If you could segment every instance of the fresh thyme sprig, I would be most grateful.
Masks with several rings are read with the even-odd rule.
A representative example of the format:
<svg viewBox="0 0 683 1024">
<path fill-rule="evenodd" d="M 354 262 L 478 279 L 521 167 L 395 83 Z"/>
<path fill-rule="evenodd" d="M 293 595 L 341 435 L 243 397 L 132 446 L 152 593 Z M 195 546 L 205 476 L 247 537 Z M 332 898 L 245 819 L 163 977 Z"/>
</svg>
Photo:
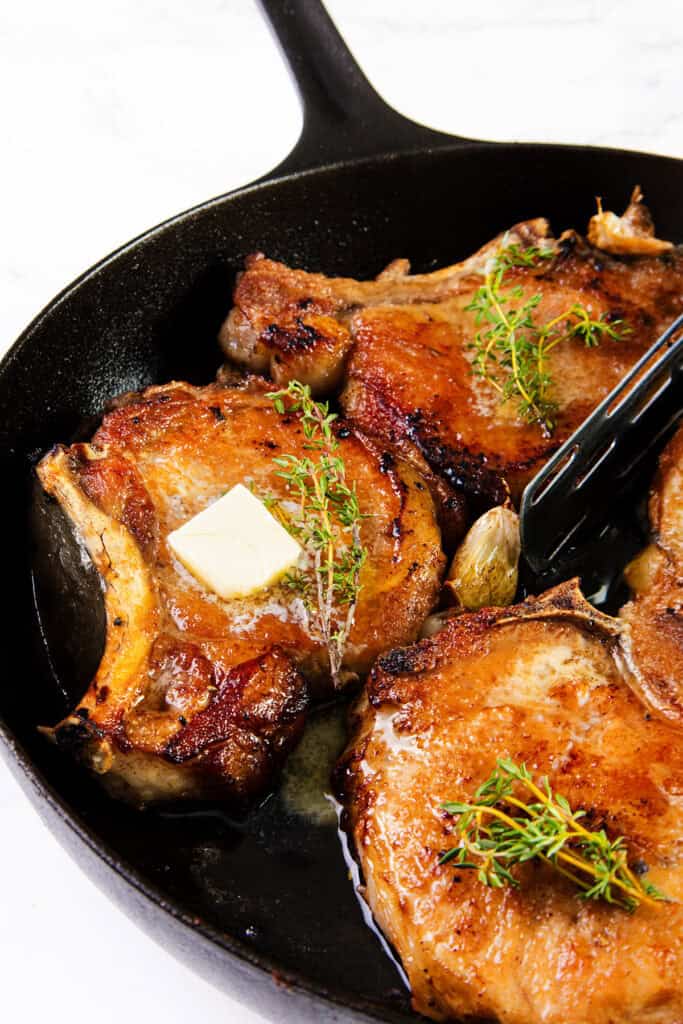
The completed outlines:
<svg viewBox="0 0 683 1024">
<path fill-rule="evenodd" d="M 547 359 L 551 351 L 565 338 L 574 337 L 582 339 L 586 347 L 596 347 L 605 336 L 618 341 L 629 331 L 620 319 L 609 321 L 601 314 L 596 320 L 580 303 L 573 303 L 569 308 L 545 323 L 538 324 L 535 311 L 542 299 L 541 293 L 526 296 L 521 286 L 506 288 L 505 274 L 512 267 L 534 268 L 554 256 L 554 250 L 533 246 L 523 249 L 516 243 L 504 242 L 498 252 L 487 264 L 483 283 L 465 309 L 475 314 L 475 323 L 479 329 L 471 346 L 474 352 L 472 367 L 474 373 L 489 382 L 504 401 L 517 398 L 519 415 L 528 422 L 538 422 L 546 434 L 551 434 L 555 425 L 556 404 L 550 396 L 553 381 L 548 371 Z"/>
<path fill-rule="evenodd" d="M 293 380 L 286 388 L 268 394 L 279 414 L 299 414 L 306 442 L 304 448 L 311 454 L 302 457 L 287 454 L 274 458 L 278 473 L 298 500 L 300 513 L 296 519 L 281 515 L 282 520 L 292 534 L 313 557 L 314 569 L 313 577 L 303 569 L 296 569 L 285 577 L 285 584 L 299 593 L 310 616 L 313 633 L 327 647 L 333 684 L 338 687 L 346 642 L 353 626 L 360 587 L 360 573 L 368 553 L 361 544 L 360 523 L 364 517 L 360 509 L 355 488 L 347 483 L 345 464 L 339 452 L 340 445 L 333 431 L 336 414 L 330 412 L 328 403 L 316 402 L 311 396 L 310 387 Z M 270 504 L 279 504 L 270 497 Z"/>
<path fill-rule="evenodd" d="M 452 861 L 461 869 L 475 869 L 480 882 L 494 888 L 519 885 L 510 868 L 538 857 L 579 886 L 583 900 L 602 899 L 632 913 L 641 903 L 652 905 L 667 898 L 654 886 L 641 881 L 629 866 L 626 846 L 623 837 L 610 840 L 604 830 L 590 831 L 580 822 L 587 812 L 572 809 L 564 796 L 553 792 L 546 776 L 536 783 L 524 764 L 518 765 L 508 759 L 498 759 L 496 771 L 477 789 L 472 803 L 448 802 L 441 805 L 448 814 L 457 817 L 456 827 L 459 843 L 441 857 L 440 864 Z M 516 794 L 521 787 L 531 794 L 531 802 L 522 801 Z"/>
</svg>

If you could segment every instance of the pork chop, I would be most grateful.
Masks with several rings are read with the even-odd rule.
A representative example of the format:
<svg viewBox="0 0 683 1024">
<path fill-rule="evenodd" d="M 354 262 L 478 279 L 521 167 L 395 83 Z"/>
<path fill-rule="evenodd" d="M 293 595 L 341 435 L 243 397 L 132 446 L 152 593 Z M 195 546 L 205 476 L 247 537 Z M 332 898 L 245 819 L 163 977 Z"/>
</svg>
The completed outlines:
<svg viewBox="0 0 683 1024">
<path fill-rule="evenodd" d="M 348 826 L 364 876 L 364 894 L 377 922 L 400 957 L 408 977 L 415 1010 L 439 1021 L 472 1016 L 519 1024 L 678 1024 L 683 1018 L 683 870 L 683 746 L 673 725 L 650 713 L 633 692 L 623 665 L 622 627 L 587 604 L 574 583 L 566 583 L 540 597 L 508 609 L 488 609 L 450 619 L 440 634 L 382 657 L 368 679 L 367 695 L 358 708 L 354 735 L 337 772 Z M 632 916 L 611 904 L 580 899 L 579 889 L 552 868 L 533 860 L 514 869 L 520 887 L 488 888 L 471 872 L 439 860 L 454 843 L 452 819 L 440 807 L 446 801 L 469 801 L 502 756 L 526 765 L 533 776 L 547 775 L 554 790 L 566 796 L 572 807 L 586 809 L 591 829 L 605 828 L 610 837 L 625 836 L 631 865 L 667 893 L 672 902 L 640 906 Z"/>
<path fill-rule="evenodd" d="M 408 260 L 396 260 L 372 282 L 330 277 L 294 269 L 259 255 L 249 258 L 235 291 L 234 306 L 221 331 L 220 341 L 228 358 L 283 383 L 294 377 L 310 383 L 320 394 L 343 387 L 341 401 L 347 417 L 368 434 L 430 468 L 457 491 L 463 490 L 486 504 L 502 502 L 509 487 L 515 497 L 542 464 L 611 389 L 683 307 L 683 251 L 655 238 L 651 221 L 637 191 L 624 218 L 602 213 L 592 220 L 590 236 L 619 254 L 611 255 L 570 230 L 555 240 L 545 219 L 522 222 L 465 261 L 431 273 L 411 275 Z M 606 337 L 598 347 L 586 348 L 579 338 L 570 338 L 550 353 L 546 368 L 553 381 L 551 396 L 557 408 L 552 434 L 519 416 L 517 401 L 502 402 L 493 385 L 472 373 L 472 344 L 478 328 L 469 306 L 497 252 L 512 244 L 524 253 L 539 248 L 546 254 L 536 265 L 511 267 L 505 275 L 505 289 L 519 287 L 526 297 L 541 296 L 535 320 L 544 324 L 578 302 L 596 319 L 621 320 L 629 331 L 619 342 Z"/>
<path fill-rule="evenodd" d="M 303 455 L 306 442 L 298 415 L 277 413 L 262 381 L 241 388 L 173 383 L 130 396 L 106 416 L 90 443 L 55 449 L 43 459 L 37 471 L 44 488 L 61 503 L 102 578 L 107 612 L 106 648 L 95 678 L 73 714 L 56 727 L 56 737 L 75 742 L 95 770 L 126 785 L 137 800 L 209 795 L 248 797 L 261 790 L 300 734 L 309 693 L 329 693 L 329 658 L 313 632 L 301 597 L 282 583 L 246 598 L 223 601 L 182 568 L 167 545 L 167 535 L 238 483 L 250 485 L 255 494 L 286 499 L 286 489 L 273 458 L 284 454 Z M 342 668 L 346 678 L 364 674 L 383 649 L 414 638 L 437 595 L 444 561 L 430 493 L 410 467 L 399 465 L 361 435 L 339 425 L 338 438 L 349 484 L 355 485 L 362 512 L 361 541 L 368 554 L 360 576 L 360 594 Z"/>
<path fill-rule="evenodd" d="M 653 541 L 627 569 L 626 577 L 633 590 L 633 599 L 622 608 L 620 616 L 629 626 L 629 649 L 635 676 L 645 699 L 651 707 L 670 719 L 683 723 L 683 427 L 679 429 L 660 456 L 659 467 L 651 492 L 649 509 Z"/>
</svg>

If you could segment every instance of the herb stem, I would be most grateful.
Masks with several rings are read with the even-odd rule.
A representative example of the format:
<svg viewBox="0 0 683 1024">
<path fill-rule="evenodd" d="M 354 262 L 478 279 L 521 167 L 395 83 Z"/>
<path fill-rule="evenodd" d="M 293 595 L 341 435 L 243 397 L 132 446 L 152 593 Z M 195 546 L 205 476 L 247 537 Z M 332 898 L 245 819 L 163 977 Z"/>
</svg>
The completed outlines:
<svg viewBox="0 0 683 1024">
<path fill-rule="evenodd" d="M 508 244 L 506 238 L 495 257 L 486 264 L 483 282 L 465 309 L 475 313 L 476 335 L 470 346 L 475 352 L 471 372 L 481 377 L 497 392 L 502 403 L 517 397 L 519 415 L 528 422 L 539 424 L 546 434 L 551 434 L 554 428 L 555 403 L 551 396 L 553 382 L 548 372 L 548 355 L 560 342 L 572 337 L 581 337 L 586 347 L 595 347 L 604 336 L 618 341 L 629 329 L 625 326 L 620 330 L 621 320 L 610 321 L 602 316 L 592 319 L 587 309 L 576 302 L 544 324 L 537 323 L 535 311 L 542 298 L 541 293 L 525 296 L 521 285 L 507 288 L 506 273 L 512 267 L 536 269 L 541 261 L 555 256 L 554 250 L 535 247 L 521 249 L 517 243 Z"/>
<path fill-rule="evenodd" d="M 335 687 L 340 685 L 345 646 L 354 622 L 358 596 L 361 588 L 360 573 L 367 554 L 361 543 L 360 523 L 364 516 L 360 509 L 354 487 L 347 483 L 344 461 L 339 453 L 340 445 L 332 427 L 337 415 L 330 412 L 328 404 L 315 402 L 307 385 L 292 380 L 287 388 L 268 394 L 279 414 L 299 413 L 305 440 L 303 457 L 288 454 L 275 457 L 278 474 L 299 497 L 299 519 L 285 523 L 288 529 L 312 555 L 314 583 L 302 568 L 288 574 L 286 583 L 302 595 L 312 634 L 327 648 L 331 675 Z M 278 507 L 277 499 L 270 498 L 269 503 L 274 509 Z"/>
<path fill-rule="evenodd" d="M 510 335 L 511 364 L 514 382 L 526 405 L 535 419 L 542 421 L 543 417 L 541 411 L 536 402 L 529 394 L 520 375 L 517 349 L 514 343 L 514 330 Z"/>
<path fill-rule="evenodd" d="M 508 867 L 538 858 L 578 885 L 586 899 L 604 899 L 632 912 L 640 903 L 655 907 L 666 898 L 652 885 L 641 882 L 628 866 L 626 850 L 622 836 L 610 842 L 604 831 L 590 831 L 579 820 L 584 811 L 573 811 L 565 798 L 553 793 L 546 777 L 539 786 L 524 766 L 499 758 L 497 769 L 477 791 L 474 803 L 447 803 L 443 805 L 447 813 L 459 816 L 456 828 L 461 843 L 442 856 L 441 863 L 454 859 L 459 868 L 478 868 L 478 880 L 495 887 L 518 884 Z M 512 792 L 514 784 L 523 785 L 537 802 L 526 803 Z M 522 814 L 512 814 L 513 807 Z"/>
</svg>

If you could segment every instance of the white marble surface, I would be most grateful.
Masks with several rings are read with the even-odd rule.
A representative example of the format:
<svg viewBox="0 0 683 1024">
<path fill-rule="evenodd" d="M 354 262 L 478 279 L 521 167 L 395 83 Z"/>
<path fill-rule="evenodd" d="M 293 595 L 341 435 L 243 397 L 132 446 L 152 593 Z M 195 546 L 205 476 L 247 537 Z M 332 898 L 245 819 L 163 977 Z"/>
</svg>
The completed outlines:
<svg viewBox="0 0 683 1024">
<path fill-rule="evenodd" d="M 106 5 L 80 0 L 23 0 L 0 10 L 0 65 L 2 244 L 0 251 L 0 351 L 59 288 L 107 251 L 174 212 L 245 182 L 276 164 L 295 140 L 301 123 L 297 102 L 274 45 L 251 0 L 111 0 Z M 615 145 L 683 156 L 683 16 L 678 0 L 574 0 L 570 3 L 492 0 L 479 4 L 426 0 L 329 0 L 329 7 L 376 87 L 402 112 L 444 130 L 485 138 L 568 141 Z M 49 1017 L 54 1024 L 118 1023 L 216 1021 L 255 1024 L 260 1018 L 208 987 L 142 935 L 81 875 L 40 823 L 0 763 L 0 950 L 3 1020 L 26 1024 Z M 3 685 L 24 685 L 16 677 Z"/>
</svg>

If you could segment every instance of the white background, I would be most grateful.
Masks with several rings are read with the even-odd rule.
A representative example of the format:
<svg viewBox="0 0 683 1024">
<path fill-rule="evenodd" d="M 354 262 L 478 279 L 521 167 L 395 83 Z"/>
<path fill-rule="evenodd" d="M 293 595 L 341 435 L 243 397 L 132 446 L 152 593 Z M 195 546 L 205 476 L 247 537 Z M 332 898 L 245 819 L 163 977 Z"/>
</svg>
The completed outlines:
<svg viewBox="0 0 683 1024">
<path fill-rule="evenodd" d="M 0 88 L 2 240 L 0 251 L 0 352 L 61 286 L 109 250 L 175 212 L 251 180 L 279 161 L 297 137 L 301 121 L 296 97 L 273 42 L 252 0 L 111 0 L 106 5 L 83 0 L 23 0 L 0 9 Z M 497 0 L 329 0 L 328 6 L 375 86 L 399 110 L 432 126 L 475 137 L 608 144 L 683 156 L 683 17 L 677 0 L 574 0 L 570 3 Z M 253 1024 L 262 1019 L 210 988 L 147 939 L 85 879 L 48 834 L 0 762 L 0 963 L 2 1019 L 18 1024 L 49 1019 L 54 1024 L 137 1024 L 164 1019 L 165 1024 L 215 1021 Z M 3 685 L 23 685 L 16 677 Z"/>
</svg>

